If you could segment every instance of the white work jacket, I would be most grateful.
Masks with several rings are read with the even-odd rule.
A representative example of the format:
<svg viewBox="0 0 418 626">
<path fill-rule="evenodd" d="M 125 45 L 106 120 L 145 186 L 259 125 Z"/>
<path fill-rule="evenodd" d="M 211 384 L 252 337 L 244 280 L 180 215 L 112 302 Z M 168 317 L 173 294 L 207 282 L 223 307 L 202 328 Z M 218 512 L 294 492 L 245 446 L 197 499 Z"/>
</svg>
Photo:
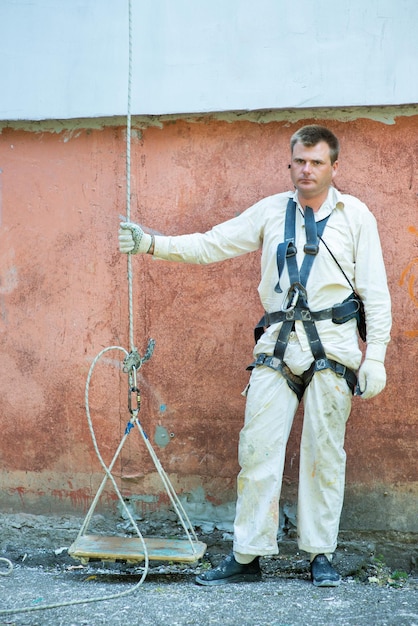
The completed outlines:
<svg viewBox="0 0 418 626">
<path fill-rule="evenodd" d="M 284 226 L 287 203 L 290 197 L 294 198 L 297 204 L 295 233 L 298 268 L 302 264 L 306 239 L 303 212 L 298 201 L 297 192 L 285 192 L 262 199 L 235 218 L 219 224 L 207 232 L 176 236 L 155 236 L 154 256 L 166 260 L 189 263 L 204 264 L 220 261 L 262 248 L 261 265 L 261 279 L 258 289 L 263 309 L 269 313 L 280 310 L 289 287 L 287 266 L 283 271 L 280 281 L 282 293 L 277 293 L 274 289 L 278 281 L 278 271 L 276 257 L 277 245 L 284 241 Z M 315 220 L 319 221 L 330 215 L 322 237 L 342 268 L 364 304 L 367 323 L 367 347 L 366 356 L 383 362 L 390 337 L 391 321 L 391 305 L 381 247 L 375 218 L 364 203 L 352 196 L 338 192 L 334 187 L 330 187 L 327 199 L 315 215 Z M 352 291 L 349 283 L 325 246 L 320 242 L 319 251 L 315 259 L 306 285 L 310 310 L 315 311 L 330 307 L 346 299 Z M 328 319 L 315 323 L 327 356 L 353 369 L 358 369 L 361 359 L 356 330 L 356 323 L 354 319 L 338 326 Z M 269 327 L 259 341 L 254 352 L 272 354 L 281 323 Z M 301 321 L 296 321 L 296 331 L 303 350 L 311 350 Z"/>
</svg>

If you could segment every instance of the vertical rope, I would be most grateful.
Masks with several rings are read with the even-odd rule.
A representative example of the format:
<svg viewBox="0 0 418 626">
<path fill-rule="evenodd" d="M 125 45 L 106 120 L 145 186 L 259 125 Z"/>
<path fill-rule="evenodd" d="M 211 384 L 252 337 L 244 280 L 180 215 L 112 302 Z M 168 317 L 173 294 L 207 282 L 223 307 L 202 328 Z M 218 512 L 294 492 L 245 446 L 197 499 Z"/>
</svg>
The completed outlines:
<svg viewBox="0 0 418 626">
<path fill-rule="evenodd" d="M 126 221 L 131 221 L 131 102 L 132 80 L 132 1 L 128 0 L 128 21 L 129 25 L 128 46 L 128 85 L 127 108 L 126 148 Z M 134 342 L 133 305 L 133 283 L 132 260 L 132 255 L 128 253 L 127 258 L 128 292 L 129 320 L 129 342 L 131 352 L 135 349 Z"/>
</svg>

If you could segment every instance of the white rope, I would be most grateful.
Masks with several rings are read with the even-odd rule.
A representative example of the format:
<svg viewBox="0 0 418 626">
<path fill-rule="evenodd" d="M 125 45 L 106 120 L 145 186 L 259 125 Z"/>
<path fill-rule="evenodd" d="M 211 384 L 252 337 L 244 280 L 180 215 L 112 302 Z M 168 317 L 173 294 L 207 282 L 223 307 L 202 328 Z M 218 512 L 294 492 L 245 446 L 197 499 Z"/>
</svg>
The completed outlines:
<svg viewBox="0 0 418 626">
<path fill-rule="evenodd" d="M 126 221 L 131 221 L 131 124 L 131 106 L 132 84 L 132 12 L 131 0 L 128 0 L 128 22 L 129 26 L 128 47 L 128 86 L 127 109 L 126 147 Z M 131 353 L 135 348 L 134 344 L 133 309 L 133 282 L 132 259 L 132 255 L 128 253 L 127 258 L 128 292 L 129 322 L 129 344 Z"/>
</svg>

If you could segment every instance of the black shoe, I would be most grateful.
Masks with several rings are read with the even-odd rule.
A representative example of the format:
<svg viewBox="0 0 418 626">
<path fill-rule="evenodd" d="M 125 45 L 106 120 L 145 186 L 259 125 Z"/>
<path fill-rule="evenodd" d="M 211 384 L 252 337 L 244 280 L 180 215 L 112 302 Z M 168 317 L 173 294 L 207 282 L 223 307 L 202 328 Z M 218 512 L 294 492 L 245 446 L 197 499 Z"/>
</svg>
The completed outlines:
<svg viewBox="0 0 418 626">
<path fill-rule="evenodd" d="M 195 580 L 197 584 L 204 585 L 221 585 L 230 583 L 249 582 L 261 581 L 261 571 L 259 563 L 259 557 L 256 557 L 251 563 L 243 565 L 236 561 L 233 554 L 230 554 L 214 569 L 201 573 Z"/>
<path fill-rule="evenodd" d="M 339 574 L 332 566 L 327 557 L 323 554 L 318 554 L 312 561 L 310 566 L 312 582 L 316 587 L 335 587 L 340 585 L 341 579 Z"/>
</svg>

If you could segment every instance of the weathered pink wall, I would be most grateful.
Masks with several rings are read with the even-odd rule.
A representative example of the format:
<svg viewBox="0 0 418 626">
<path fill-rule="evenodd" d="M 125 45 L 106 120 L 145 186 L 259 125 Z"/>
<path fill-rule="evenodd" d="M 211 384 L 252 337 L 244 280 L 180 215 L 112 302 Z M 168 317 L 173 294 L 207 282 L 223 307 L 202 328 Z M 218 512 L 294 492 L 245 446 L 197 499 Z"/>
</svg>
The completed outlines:
<svg viewBox="0 0 418 626">
<path fill-rule="evenodd" d="M 3 510 L 38 512 L 85 511 L 102 475 L 91 441 L 84 409 L 84 389 L 89 368 L 98 351 L 113 344 L 129 349 L 126 260 L 116 249 L 119 214 L 125 214 L 125 131 L 121 127 L 45 132 L 4 127 L 0 139 L 2 214 L 0 238 L 0 424 L 1 481 L 0 506 Z M 153 444 L 178 493 L 190 493 L 202 486 L 207 500 L 215 504 L 235 499 L 237 437 L 243 420 L 244 400 L 240 394 L 247 381 L 246 365 L 251 361 L 252 328 L 262 312 L 257 297 L 259 258 L 256 254 L 207 267 L 178 265 L 143 257 L 134 257 L 134 312 L 135 342 L 143 355 L 149 336 L 156 340 L 155 354 L 139 373 L 142 401 L 140 419 L 152 442 L 157 426 L 173 435 L 166 447 Z M 377 399 L 367 402 L 355 398 L 347 433 L 348 474 L 345 525 L 372 524 L 379 506 L 387 513 L 375 525 L 402 530 L 418 530 L 413 512 L 418 494 L 417 457 L 418 423 L 416 372 L 418 338 L 418 216 L 417 212 L 418 116 L 399 117 L 393 125 L 365 118 L 347 122 L 320 119 L 341 138 L 342 148 L 337 187 L 366 201 L 379 223 L 393 302 L 394 326 L 387 360 L 389 385 Z M 296 128 L 311 121 L 257 123 L 203 119 L 170 121 L 132 133 L 132 219 L 168 235 L 203 230 L 238 213 L 262 197 L 289 188 L 288 140 Z M 127 423 L 127 376 L 120 371 L 122 352 L 106 353 L 95 369 L 90 392 L 92 413 L 99 444 L 108 463 Z M 116 467 L 124 495 L 157 496 L 148 507 L 159 507 L 164 500 L 156 473 L 138 434 L 133 430 Z M 290 494 L 296 489 L 300 414 L 290 441 L 285 483 Z M 102 502 L 106 508 L 115 499 L 110 486 Z M 366 495 L 372 508 L 368 518 Z"/>
</svg>

